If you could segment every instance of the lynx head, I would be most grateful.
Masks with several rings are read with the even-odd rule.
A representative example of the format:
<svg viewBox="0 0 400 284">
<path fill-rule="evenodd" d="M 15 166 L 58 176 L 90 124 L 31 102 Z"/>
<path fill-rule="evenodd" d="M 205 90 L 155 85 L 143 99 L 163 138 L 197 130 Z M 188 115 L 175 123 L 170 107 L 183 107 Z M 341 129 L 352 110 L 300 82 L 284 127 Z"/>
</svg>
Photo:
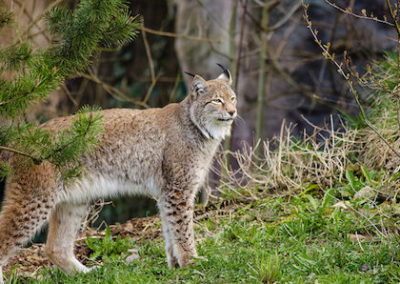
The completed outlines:
<svg viewBox="0 0 400 284">
<path fill-rule="evenodd" d="M 229 71 L 220 65 L 224 72 L 215 79 L 207 81 L 198 75 L 194 75 L 191 87 L 190 100 L 190 117 L 192 121 L 207 139 L 222 139 L 230 134 L 231 125 L 237 114 L 236 107 L 236 96 L 231 87 L 232 81 L 231 76 Z"/>
</svg>

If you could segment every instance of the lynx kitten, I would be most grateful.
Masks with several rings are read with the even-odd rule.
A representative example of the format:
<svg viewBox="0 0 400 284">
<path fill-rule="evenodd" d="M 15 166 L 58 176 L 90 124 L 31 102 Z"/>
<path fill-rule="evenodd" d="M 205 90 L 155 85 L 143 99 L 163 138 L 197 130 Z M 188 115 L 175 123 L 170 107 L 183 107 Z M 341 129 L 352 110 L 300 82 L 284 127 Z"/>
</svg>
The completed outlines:
<svg viewBox="0 0 400 284">
<path fill-rule="evenodd" d="M 83 176 L 68 186 L 61 184 L 54 166 L 47 162 L 31 167 L 16 167 L 23 158 L 15 154 L 10 156 L 10 166 L 14 169 L 12 175 L 8 177 L 4 201 L 0 218 L 0 282 L 2 282 L 1 268 L 10 256 L 26 243 L 42 225 L 49 221 L 49 228 L 46 247 L 46 252 L 51 261 L 67 273 L 90 271 L 75 258 L 73 251 L 74 241 L 81 224 L 82 217 L 86 215 L 88 202 L 99 197 L 108 197 L 120 194 L 143 194 L 151 196 L 157 200 L 161 218 L 168 265 L 172 267 L 189 265 L 196 254 L 193 226 L 193 212 L 195 195 L 204 179 L 220 141 L 230 133 L 231 125 L 236 115 L 236 97 L 230 86 L 232 81 L 229 71 L 225 69 L 217 79 L 206 81 L 196 74 L 193 79 L 190 93 L 180 104 L 170 104 L 165 107 L 144 110 L 114 109 L 102 111 L 105 130 L 95 151 L 82 157 L 84 168 Z M 41 126 L 47 129 L 56 130 L 69 126 L 74 117 L 63 117 L 50 120 Z"/>
</svg>

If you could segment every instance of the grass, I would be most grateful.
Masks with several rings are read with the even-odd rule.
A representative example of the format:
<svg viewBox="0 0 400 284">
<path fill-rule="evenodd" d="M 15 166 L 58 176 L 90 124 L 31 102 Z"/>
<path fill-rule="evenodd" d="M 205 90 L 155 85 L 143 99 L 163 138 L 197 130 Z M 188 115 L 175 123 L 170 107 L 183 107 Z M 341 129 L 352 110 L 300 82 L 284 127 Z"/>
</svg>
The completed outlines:
<svg viewBox="0 0 400 284">
<path fill-rule="evenodd" d="M 79 274 L 72 276 L 66 276 L 57 269 L 46 269 L 38 272 L 37 279 L 30 278 L 22 280 L 10 279 L 10 283 L 171 283 L 179 282 L 186 283 L 302 283 L 306 282 L 331 283 L 387 283 L 400 281 L 400 246 L 397 235 L 381 236 L 381 228 L 393 226 L 390 222 L 395 222 L 395 214 L 386 220 L 382 220 L 380 215 L 371 210 L 371 204 L 365 203 L 361 205 L 353 201 L 352 210 L 334 206 L 336 201 L 334 198 L 328 200 L 307 195 L 286 197 L 277 196 L 245 204 L 232 204 L 218 212 L 212 212 L 198 222 L 196 229 L 199 253 L 203 258 L 197 259 L 196 264 L 184 268 L 168 269 L 162 239 L 133 244 L 139 252 L 139 258 L 130 263 L 124 261 L 124 253 L 119 257 L 108 257 L 105 248 L 99 248 L 103 253 L 104 265 L 87 274 Z M 116 245 L 127 246 L 117 238 L 114 242 L 110 240 L 96 243 L 115 249 Z M 397 209 L 397 204 L 386 204 L 386 211 Z M 361 218 L 359 212 L 369 214 Z"/>
</svg>

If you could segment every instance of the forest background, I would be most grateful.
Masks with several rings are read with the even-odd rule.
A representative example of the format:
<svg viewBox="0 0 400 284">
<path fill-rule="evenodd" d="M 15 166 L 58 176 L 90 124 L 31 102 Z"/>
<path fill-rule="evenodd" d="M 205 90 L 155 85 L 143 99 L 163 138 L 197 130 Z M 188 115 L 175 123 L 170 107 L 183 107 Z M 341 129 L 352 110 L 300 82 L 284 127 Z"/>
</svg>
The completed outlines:
<svg viewBox="0 0 400 284">
<path fill-rule="evenodd" d="M 312 0 L 308 1 L 278 0 L 211 0 L 127 1 L 128 9 L 112 1 L 87 1 L 5 0 L 0 2 L 0 27 L 9 23 L 8 9 L 13 10 L 15 22 L 1 30 L 0 45 L 0 99 L 0 149 L 20 150 L 36 164 L 46 159 L 62 168 L 66 163 L 80 161 L 77 157 L 95 143 L 99 122 L 95 112 L 88 114 L 86 106 L 106 108 L 121 107 L 144 109 L 181 101 L 186 95 L 190 81 L 183 71 L 199 74 L 209 80 L 221 72 L 216 63 L 229 67 L 234 78 L 233 87 L 238 96 L 238 114 L 231 137 L 223 143 L 218 154 L 201 199 L 211 198 L 207 204 L 196 205 L 195 216 L 197 247 L 201 256 L 193 266 L 180 269 L 168 269 L 165 260 L 160 224 L 154 201 L 146 198 L 127 197 L 95 202 L 75 247 L 78 258 L 89 266 L 103 264 L 100 268 L 86 275 L 67 276 L 52 268 L 41 244 L 31 244 L 5 266 L 6 279 L 12 283 L 22 281 L 52 283 L 55 279 L 66 283 L 89 282 L 147 283 L 184 281 L 198 283 L 235 282 L 258 283 L 290 282 L 353 283 L 387 283 L 400 281 L 400 221 L 400 165 L 400 97 L 399 93 L 400 71 L 400 0 Z M 38 131 L 36 125 L 55 117 L 77 113 L 81 116 L 71 130 L 56 136 Z M 78 173 L 65 171 L 65 179 Z M 44 231 L 34 241 L 44 241 Z M 39 103 L 28 103 L 31 96 Z M 1 183 L 0 198 L 5 189 Z M 0 177 L 7 172 L 0 169 Z"/>
<path fill-rule="evenodd" d="M 233 86 L 238 95 L 238 112 L 240 116 L 234 126 L 232 138 L 225 142 L 225 149 L 241 151 L 246 143 L 253 146 L 260 139 L 267 139 L 280 134 L 282 122 L 296 125 L 293 135 L 314 131 L 314 127 L 332 119 L 334 127 L 340 126 L 339 114 L 354 115 L 358 109 L 352 94 L 348 92 L 346 81 L 337 70 L 337 66 L 328 63 L 309 30 L 303 16 L 304 11 L 300 1 L 280 0 L 263 2 L 254 0 L 179 0 L 159 1 L 140 0 L 129 2 L 132 15 L 141 15 L 143 21 L 137 39 L 120 49 L 104 49 L 94 60 L 89 69 L 68 80 L 46 100 L 31 107 L 27 114 L 27 120 L 34 123 L 40 123 L 54 117 L 68 115 L 76 112 L 84 105 L 99 106 L 104 109 L 116 107 L 140 108 L 157 107 L 182 100 L 186 94 L 190 78 L 185 76 L 183 71 L 199 74 L 208 79 L 214 78 L 220 71 L 215 63 L 220 63 L 230 68 L 234 78 Z M 390 12 L 385 0 L 346 1 L 310 1 L 309 16 L 318 32 L 318 38 L 325 42 L 330 42 L 330 52 L 336 54 L 341 61 L 345 52 L 353 67 L 360 72 L 375 59 L 382 58 L 385 51 L 396 48 L 395 32 L 392 27 L 373 20 L 363 19 L 368 6 L 368 14 L 381 19 Z M 34 48 L 45 48 L 51 41 L 44 20 L 34 20 L 50 7 L 62 2 L 73 8 L 75 1 L 55 1 L 7 0 L 2 3 L 15 12 L 16 26 L 2 30 L 0 45 L 8 45 L 18 35 L 30 41 Z M 105 207 L 97 225 L 104 220 L 106 224 L 125 221 L 132 217 L 152 215 L 156 213 L 154 201 L 144 198 L 133 197 L 128 199 L 118 199 Z M 218 181 L 218 173 L 210 175 L 209 187 L 214 188 Z M 239 167 L 234 158 L 231 162 L 233 168 Z M 28 33 L 20 34 L 28 28 Z"/>
</svg>

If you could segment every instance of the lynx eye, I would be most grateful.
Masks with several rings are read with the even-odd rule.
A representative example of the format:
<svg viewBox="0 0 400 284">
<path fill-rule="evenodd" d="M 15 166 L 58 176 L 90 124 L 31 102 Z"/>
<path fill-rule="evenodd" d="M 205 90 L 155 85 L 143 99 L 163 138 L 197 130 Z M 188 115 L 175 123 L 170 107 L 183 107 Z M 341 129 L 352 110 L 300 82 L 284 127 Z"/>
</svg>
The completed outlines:
<svg viewBox="0 0 400 284">
<path fill-rule="evenodd" d="M 236 101 L 236 97 L 234 96 L 232 96 L 231 99 L 232 102 L 235 102 Z"/>
<path fill-rule="evenodd" d="M 215 104 L 222 104 L 223 102 L 223 100 L 218 98 L 217 99 L 213 99 L 211 102 Z"/>
</svg>

